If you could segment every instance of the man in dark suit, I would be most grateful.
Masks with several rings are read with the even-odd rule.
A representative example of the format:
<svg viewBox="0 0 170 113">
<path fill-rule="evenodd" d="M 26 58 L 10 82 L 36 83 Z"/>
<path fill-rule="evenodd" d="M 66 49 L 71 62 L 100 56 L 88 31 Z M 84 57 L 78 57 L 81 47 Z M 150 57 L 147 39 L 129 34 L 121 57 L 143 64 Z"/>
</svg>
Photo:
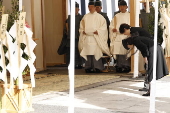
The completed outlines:
<svg viewBox="0 0 170 113">
<path fill-rule="evenodd" d="M 75 17 L 75 68 L 81 69 L 82 68 L 83 60 L 83 59 L 80 55 L 78 48 L 79 35 L 80 21 L 81 21 L 83 16 L 79 14 L 79 5 L 76 1 L 75 6 L 75 14 L 76 12 Z M 67 34 L 68 32 L 67 41 L 67 47 L 66 58 L 66 62 L 68 66 L 70 62 L 70 27 L 71 23 L 70 22 L 71 18 L 69 14 L 67 21 L 66 19 Z"/>
</svg>

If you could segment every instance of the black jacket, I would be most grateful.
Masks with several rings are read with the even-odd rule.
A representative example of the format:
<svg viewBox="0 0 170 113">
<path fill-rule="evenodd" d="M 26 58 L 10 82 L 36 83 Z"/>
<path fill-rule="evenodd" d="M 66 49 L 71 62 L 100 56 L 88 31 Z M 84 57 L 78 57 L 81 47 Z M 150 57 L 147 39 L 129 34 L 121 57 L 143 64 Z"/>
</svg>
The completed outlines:
<svg viewBox="0 0 170 113">
<path fill-rule="evenodd" d="M 109 32 L 109 30 L 110 21 L 107 15 L 107 13 L 105 13 L 101 12 L 100 14 L 105 18 L 107 24 L 107 28 Z"/>
<path fill-rule="evenodd" d="M 149 49 L 151 46 L 152 48 L 154 44 L 153 40 L 147 37 L 141 36 L 136 36 L 138 37 L 134 37 L 132 43 L 132 44 L 136 46 L 138 50 L 139 49 L 140 50 L 143 57 L 148 57 L 149 55 Z"/>
<path fill-rule="evenodd" d="M 78 43 L 79 37 L 80 33 L 79 35 L 80 21 L 82 20 L 83 16 L 79 14 L 75 16 L 75 46 L 78 47 Z M 70 20 L 71 20 L 71 16 L 69 14 L 67 21 L 66 19 L 66 23 L 68 23 L 68 29 L 67 34 L 68 32 L 67 36 L 68 42 L 67 43 L 67 47 L 70 47 L 70 29 L 71 25 Z"/>
<path fill-rule="evenodd" d="M 151 34 L 144 29 L 145 28 L 137 27 L 131 27 L 130 30 L 130 34 L 132 35 L 137 32 L 138 32 L 139 36 L 142 36 L 147 37 L 152 39 L 154 38 L 150 35 Z"/>
</svg>

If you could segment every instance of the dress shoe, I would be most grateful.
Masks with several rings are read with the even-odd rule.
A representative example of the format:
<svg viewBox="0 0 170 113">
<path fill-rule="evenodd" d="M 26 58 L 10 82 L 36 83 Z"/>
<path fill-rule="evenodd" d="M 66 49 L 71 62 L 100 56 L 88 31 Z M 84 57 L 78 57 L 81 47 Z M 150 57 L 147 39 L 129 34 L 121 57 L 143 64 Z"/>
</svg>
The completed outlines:
<svg viewBox="0 0 170 113">
<path fill-rule="evenodd" d="M 139 91 L 148 91 L 148 89 L 146 88 L 143 88 L 139 89 Z"/>
<path fill-rule="evenodd" d="M 84 67 L 82 65 L 78 65 L 77 69 L 82 69 Z"/>
<path fill-rule="evenodd" d="M 95 69 L 95 73 L 101 73 L 102 71 L 96 68 Z"/>
<path fill-rule="evenodd" d="M 85 69 L 85 72 L 88 73 L 93 73 L 95 72 L 90 69 Z"/>
<path fill-rule="evenodd" d="M 117 67 L 116 68 L 116 72 L 121 73 L 122 73 L 122 69 Z"/>
<path fill-rule="evenodd" d="M 146 92 L 148 93 L 141 95 L 144 96 L 150 96 L 150 92 Z"/>
</svg>

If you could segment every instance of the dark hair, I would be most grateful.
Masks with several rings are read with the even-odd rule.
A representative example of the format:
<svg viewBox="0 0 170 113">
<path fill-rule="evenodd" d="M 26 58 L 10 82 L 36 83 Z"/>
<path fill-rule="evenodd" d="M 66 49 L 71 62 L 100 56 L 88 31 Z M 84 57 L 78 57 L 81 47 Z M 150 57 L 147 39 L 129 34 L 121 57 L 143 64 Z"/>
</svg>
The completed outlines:
<svg viewBox="0 0 170 113">
<path fill-rule="evenodd" d="M 96 6 L 102 6 L 102 2 L 100 0 L 96 0 L 95 5 Z"/>
<path fill-rule="evenodd" d="M 127 5 L 126 1 L 122 0 L 119 2 L 118 1 L 118 6 L 127 6 Z"/>
<path fill-rule="evenodd" d="M 127 38 L 122 40 L 122 45 L 123 45 L 125 49 L 129 50 L 131 48 L 128 48 L 128 45 L 133 45 L 133 43 L 134 37 L 129 37 Z"/>
<path fill-rule="evenodd" d="M 94 0 L 89 0 L 89 4 L 87 5 L 95 5 L 95 4 Z"/>
<path fill-rule="evenodd" d="M 79 4 L 76 2 L 75 3 L 75 7 L 78 8 L 79 8 Z"/>
<path fill-rule="evenodd" d="M 125 0 L 118 0 L 118 6 L 120 5 L 119 2 L 123 1 Z"/>
<path fill-rule="evenodd" d="M 125 31 L 125 29 L 130 29 L 131 27 L 131 26 L 125 23 L 124 23 L 122 24 L 121 24 L 119 28 L 119 31 L 122 35 Z"/>
<path fill-rule="evenodd" d="M 122 42 L 123 47 L 127 50 L 129 50 L 128 45 L 128 41 L 127 43 L 128 40 L 127 39 L 123 39 Z"/>
</svg>

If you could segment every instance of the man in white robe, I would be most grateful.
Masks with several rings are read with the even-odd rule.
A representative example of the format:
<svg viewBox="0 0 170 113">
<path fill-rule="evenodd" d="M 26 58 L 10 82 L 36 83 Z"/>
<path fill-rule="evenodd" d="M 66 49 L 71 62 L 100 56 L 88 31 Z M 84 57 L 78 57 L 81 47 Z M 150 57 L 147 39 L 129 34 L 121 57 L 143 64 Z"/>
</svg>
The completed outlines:
<svg viewBox="0 0 170 113">
<path fill-rule="evenodd" d="M 128 7 L 126 1 L 120 1 L 119 4 L 119 8 L 121 12 L 116 14 L 112 20 L 109 28 L 110 30 L 110 42 L 111 40 L 110 47 L 110 51 L 113 56 L 114 54 L 114 58 L 115 58 L 117 63 L 116 66 L 116 71 L 119 72 L 129 72 L 130 70 L 130 59 L 126 60 L 126 56 L 127 50 L 125 49 L 124 48 L 122 44 L 122 40 L 126 38 L 127 38 L 127 36 L 119 33 L 119 28 L 122 23 L 130 24 L 130 13 L 126 11 Z"/>
<path fill-rule="evenodd" d="M 103 72 L 104 68 L 101 57 L 103 56 L 103 52 L 104 53 L 110 56 L 110 53 L 107 42 L 108 36 L 107 26 L 105 18 L 100 14 L 97 13 L 95 7 L 95 2 L 91 0 L 88 6 L 90 13 L 89 13 L 85 15 L 84 16 L 80 23 L 80 27 L 79 32 L 80 32 L 79 43 L 79 47 L 80 55 L 86 60 L 85 65 L 85 70 L 87 73 L 90 72 Z"/>
<path fill-rule="evenodd" d="M 170 6 L 170 2 L 168 5 L 168 8 L 165 7 L 165 4 L 162 5 L 164 6 L 160 8 L 161 17 L 159 22 L 162 24 L 162 28 L 164 29 L 163 32 L 163 41 L 162 46 L 164 49 L 166 60 L 168 68 L 169 71 L 170 69 L 170 43 L 169 45 L 170 41 L 170 13 L 169 15 L 170 11 L 169 12 L 170 8 L 169 10 Z"/>
</svg>

